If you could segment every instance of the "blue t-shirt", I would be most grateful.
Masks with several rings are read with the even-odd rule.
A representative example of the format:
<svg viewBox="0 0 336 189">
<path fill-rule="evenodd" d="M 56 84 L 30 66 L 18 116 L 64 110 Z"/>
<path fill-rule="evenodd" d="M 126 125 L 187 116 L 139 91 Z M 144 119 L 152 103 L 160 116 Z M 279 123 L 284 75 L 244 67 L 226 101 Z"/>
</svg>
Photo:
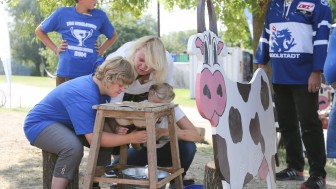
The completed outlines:
<svg viewBox="0 0 336 189">
<path fill-rule="evenodd" d="M 78 135 L 93 133 L 94 121 L 95 123 L 96 110 L 91 108 L 93 105 L 105 103 L 109 101 L 110 97 L 106 95 L 100 95 L 98 87 L 94 81 L 92 75 L 87 75 L 71 80 L 60 85 L 54 89 L 40 102 L 32 108 L 25 119 L 24 126 L 24 131 L 28 140 L 32 143 L 44 128 L 54 123 L 60 123 L 69 127 Z"/>
<path fill-rule="evenodd" d="M 68 47 L 65 51 L 60 53 L 59 56 L 57 71 L 57 76 L 70 78 L 74 78 L 92 73 L 94 69 L 94 64 L 98 57 L 98 53 L 95 48 L 95 44 L 99 35 L 104 34 L 109 40 L 113 35 L 115 30 L 107 16 L 102 10 L 96 9 L 91 10 L 89 15 L 78 13 L 75 9 L 75 7 L 63 7 L 58 9 L 42 22 L 42 30 L 46 33 L 55 31 L 62 35 L 62 40 L 66 40 Z"/>
<path fill-rule="evenodd" d="M 272 64 L 272 82 L 276 84 L 308 84 L 308 79 L 312 71 L 322 71 L 327 52 L 328 41 L 331 24 L 331 11 L 327 0 L 311 0 L 287 2 L 284 0 L 272 0 L 269 6 L 265 21 L 263 32 L 259 42 L 255 57 L 254 62 L 258 64 L 266 64 L 270 59 Z"/>
<path fill-rule="evenodd" d="M 324 69 L 324 75 L 326 80 L 328 84 L 333 84 L 331 83 L 336 82 L 336 29 L 334 29 L 331 35 L 330 40 L 327 57 L 325 62 Z"/>
</svg>

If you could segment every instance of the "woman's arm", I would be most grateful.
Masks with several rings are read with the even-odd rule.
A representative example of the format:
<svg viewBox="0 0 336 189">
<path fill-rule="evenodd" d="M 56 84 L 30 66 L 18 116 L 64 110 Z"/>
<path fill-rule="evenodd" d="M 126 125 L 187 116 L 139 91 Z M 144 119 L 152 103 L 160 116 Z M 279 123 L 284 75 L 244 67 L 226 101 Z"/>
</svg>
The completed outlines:
<svg viewBox="0 0 336 189">
<path fill-rule="evenodd" d="M 178 127 L 177 131 L 177 135 L 178 139 L 180 139 L 186 141 L 196 142 L 200 142 L 201 138 L 196 128 L 190 120 L 185 116 L 184 116 L 180 119 L 176 122 L 176 123 Z M 157 128 L 156 131 L 157 139 L 159 139 L 164 136 L 169 136 L 169 133 L 167 128 Z"/>
<path fill-rule="evenodd" d="M 179 128 L 177 131 L 178 138 L 186 141 L 199 142 L 200 142 L 201 138 L 199 133 L 196 128 L 190 120 L 185 116 L 178 121 L 177 120 L 177 125 Z"/>
</svg>

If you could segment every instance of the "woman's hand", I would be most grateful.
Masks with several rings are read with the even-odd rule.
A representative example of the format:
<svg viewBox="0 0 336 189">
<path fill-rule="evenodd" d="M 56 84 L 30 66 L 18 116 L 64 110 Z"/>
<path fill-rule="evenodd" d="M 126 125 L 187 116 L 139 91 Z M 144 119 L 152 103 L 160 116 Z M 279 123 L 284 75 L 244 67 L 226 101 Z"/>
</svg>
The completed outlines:
<svg viewBox="0 0 336 189">
<path fill-rule="evenodd" d="M 129 134 L 131 139 L 130 142 L 131 143 L 145 143 L 147 140 L 147 132 L 143 130 L 140 131 L 136 130 L 134 131 Z"/>
<path fill-rule="evenodd" d="M 169 134 L 168 129 L 166 128 L 156 128 L 156 140 L 158 140 L 162 137 L 170 135 Z"/>
</svg>

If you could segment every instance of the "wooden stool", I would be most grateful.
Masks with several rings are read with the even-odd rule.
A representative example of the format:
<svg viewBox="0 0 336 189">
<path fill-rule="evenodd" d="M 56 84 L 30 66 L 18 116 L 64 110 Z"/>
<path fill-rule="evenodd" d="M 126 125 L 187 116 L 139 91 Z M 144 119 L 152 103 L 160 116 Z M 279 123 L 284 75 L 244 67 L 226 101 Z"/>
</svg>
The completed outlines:
<svg viewBox="0 0 336 189">
<path fill-rule="evenodd" d="M 96 105 L 92 108 L 97 109 L 97 111 L 93 135 L 89 154 L 86 172 L 84 178 L 83 188 L 88 189 L 92 186 L 93 182 L 104 182 L 125 184 L 142 185 L 149 186 L 150 189 L 159 188 L 163 186 L 173 179 L 175 179 L 176 188 L 183 189 L 182 178 L 183 169 L 180 165 L 179 151 L 174 121 L 174 108 L 176 105 L 172 104 L 146 103 L 124 102 L 122 103 L 115 103 Z M 95 172 L 97 159 L 100 146 L 100 142 L 106 116 L 107 117 L 132 120 L 138 123 L 142 122 L 146 129 L 148 138 L 147 139 L 148 174 L 148 180 L 125 179 L 120 177 L 116 178 L 106 178 L 94 176 L 96 175 L 101 175 Z M 164 170 L 172 174 L 160 181 L 158 181 L 156 173 L 157 167 L 156 140 L 155 124 L 160 117 L 168 115 L 168 127 L 170 140 L 172 161 L 172 167 L 165 168 Z M 126 165 L 127 157 L 127 145 L 122 145 L 120 152 L 120 159 L 117 165 L 113 166 L 120 170 L 130 167 Z"/>
</svg>

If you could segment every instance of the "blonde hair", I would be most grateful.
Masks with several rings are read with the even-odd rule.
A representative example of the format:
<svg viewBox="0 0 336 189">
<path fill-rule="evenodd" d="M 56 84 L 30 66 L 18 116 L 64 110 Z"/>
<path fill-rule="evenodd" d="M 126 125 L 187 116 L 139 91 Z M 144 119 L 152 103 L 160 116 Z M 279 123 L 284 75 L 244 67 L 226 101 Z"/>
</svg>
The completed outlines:
<svg viewBox="0 0 336 189">
<path fill-rule="evenodd" d="M 144 53 L 145 57 L 145 62 L 148 68 L 148 69 L 153 68 L 155 70 L 153 74 L 154 74 L 154 78 L 157 83 L 161 83 L 165 81 L 167 73 L 168 66 L 167 65 L 166 51 L 164 45 L 160 39 L 161 38 L 159 38 L 155 36 L 145 36 L 140 38 L 135 41 L 132 50 L 131 48 L 130 58 L 130 62 L 134 64 L 135 55 L 138 50 L 140 50 Z"/>
<path fill-rule="evenodd" d="M 95 77 L 100 81 L 103 81 L 107 82 L 112 83 L 120 82 L 124 84 L 129 85 L 135 80 L 135 75 L 132 67 L 129 61 L 120 56 L 118 56 L 113 58 L 105 60 L 97 69 L 95 73 Z"/>
<path fill-rule="evenodd" d="M 150 95 L 154 95 L 160 99 L 160 100 L 164 100 L 170 102 L 175 98 L 175 94 L 172 86 L 167 83 L 162 83 L 158 84 L 155 84 L 151 85 L 150 90 L 149 88 L 149 93 Z"/>
</svg>

